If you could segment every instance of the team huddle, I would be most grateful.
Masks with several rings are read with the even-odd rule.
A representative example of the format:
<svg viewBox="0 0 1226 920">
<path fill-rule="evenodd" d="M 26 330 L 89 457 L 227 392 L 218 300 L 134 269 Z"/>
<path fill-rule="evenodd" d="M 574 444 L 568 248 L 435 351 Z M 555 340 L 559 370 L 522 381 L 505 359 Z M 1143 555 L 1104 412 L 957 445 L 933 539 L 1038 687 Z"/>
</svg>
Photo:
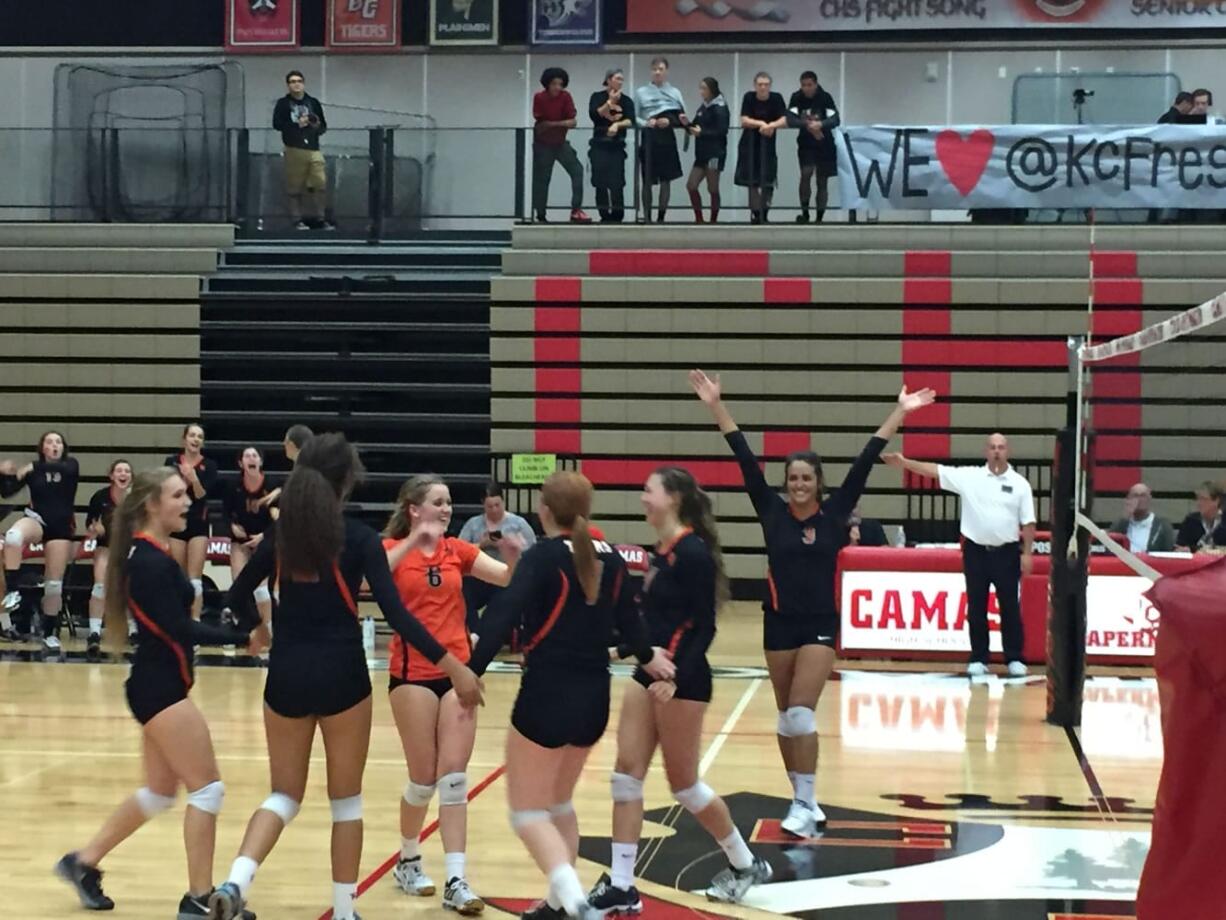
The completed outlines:
<svg viewBox="0 0 1226 920">
<path fill-rule="evenodd" d="M 707 654 L 728 589 L 711 499 L 683 467 L 661 467 L 644 484 L 641 504 L 657 542 L 646 571 L 636 573 L 593 524 L 593 486 L 578 472 L 556 472 L 544 483 L 539 498 L 540 540 L 528 550 L 504 536 L 498 558 L 447 534 L 453 506 L 446 482 L 429 475 L 408 480 L 383 535 L 343 514 L 344 503 L 364 475 L 358 452 L 340 433 L 304 438 L 288 480 L 259 508 L 275 518 L 248 552 L 228 595 L 222 626 L 207 626 L 198 620 L 199 591 L 169 548 L 188 536 L 206 491 L 195 462 L 138 472 L 117 499 L 106 530 L 110 551 L 102 594 L 106 641 L 113 648 L 135 620 L 136 646 L 126 690 L 129 707 L 141 726 L 146 784 L 120 805 L 91 840 L 64 856 L 55 868 L 90 910 L 112 910 L 98 867 L 105 855 L 152 817 L 172 807 L 180 784 L 188 790 L 184 826 L 189 881 L 177 917 L 247 918 L 259 868 L 300 810 L 316 728 L 324 739 L 332 826 L 333 917 L 352 920 L 364 834 L 362 786 L 374 706 L 357 602 L 364 585 L 391 627 L 389 700 L 406 756 L 408 782 L 399 801 L 401 849 L 393 877 L 405 894 L 436 895 L 418 846 L 427 808 L 437 793 L 444 854 L 442 907 L 472 916 L 485 908 L 465 876 L 467 773 L 483 691 L 482 674 L 514 633 L 524 662 L 506 740 L 505 775 L 512 827 L 548 881 L 546 897 L 524 914 L 534 920 L 641 913 L 634 874 L 644 809 L 643 782 L 658 746 L 673 796 L 717 842 L 729 862 L 708 884 L 709 899 L 734 904 L 772 875 L 769 863 L 751 852 L 723 800 L 699 775 L 700 739 L 713 681 Z M 787 457 L 783 497 L 773 490 L 722 400 L 719 379 L 694 370 L 689 380 L 733 449 L 763 531 L 770 568 L 763 620 L 765 655 L 779 713 L 777 736 L 793 797 L 781 827 L 796 838 L 812 837 L 826 820 L 816 799 L 817 728 L 814 710 L 833 665 L 836 625 L 833 571 L 849 517 L 882 450 L 909 413 L 934 401 L 933 391 L 903 392 L 833 495 L 826 497 L 821 460 L 809 451 Z M 215 887 L 211 868 L 224 790 L 206 718 L 190 697 L 195 647 L 209 644 L 246 646 L 251 654 L 269 649 L 263 708 L 272 790 L 252 815 L 227 878 Z M 613 835 L 608 872 L 586 891 L 576 870 L 580 830 L 571 797 L 590 753 L 610 722 L 610 650 L 638 663 L 622 699 L 611 788 Z M 501 587 L 472 635 L 466 626 L 465 576 Z"/>
</svg>

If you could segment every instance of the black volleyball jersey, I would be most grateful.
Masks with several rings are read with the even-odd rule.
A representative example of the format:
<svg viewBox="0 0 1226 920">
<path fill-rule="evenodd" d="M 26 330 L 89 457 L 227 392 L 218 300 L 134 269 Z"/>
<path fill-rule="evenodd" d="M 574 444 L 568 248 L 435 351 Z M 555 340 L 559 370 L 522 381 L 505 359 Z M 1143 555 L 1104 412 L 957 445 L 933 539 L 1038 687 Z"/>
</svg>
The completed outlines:
<svg viewBox="0 0 1226 920">
<path fill-rule="evenodd" d="M 57 460 L 37 460 L 23 480 L 15 476 L 6 476 L 0 484 L 0 493 L 6 497 L 15 493 L 24 485 L 29 491 L 29 508 L 36 513 L 50 526 L 72 521 L 74 515 L 75 499 L 79 476 L 79 462 L 73 457 L 67 457 Z"/>
<path fill-rule="evenodd" d="M 239 479 L 225 490 L 223 501 L 223 508 L 233 537 L 233 528 L 236 524 L 250 537 L 263 533 L 271 526 L 273 520 L 270 505 L 257 506 L 259 501 L 273 491 L 268 486 L 266 477 L 262 476 L 258 487 L 253 491 L 249 491 L 246 487 L 244 478 L 240 475 Z"/>
<path fill-rule="evenodd" d="M 768 599 L 762 603 L 764 612 L 800 617 L 837 615 L 835 592 L 836 561 L 839 551 L 848 541 L 846 523 L 863 492 L 869 474 L 888 441 L 873 436 L 853 463 L 840 488 L 819 505 L 815 514 L 802 520 L 793 516 L 788 502 L 768 484 L 742 432 L 738 430 L 725 435 L 739 463 L 745 484 L 762 528 L 768 557 Z"/>
<path fill-rule="evenodd" d="M 109 545 L 110 532 L 113 515 L 117 502 L 113 493 L 113 487 L 109 485 L 95 492 L 90 500 L 86 514 L 85 525 L 88 530 L 96 522 L 101 522 L 104 532 L 96 537 L 97 546 L 104 547 Z M 121 495 L 118 501 L 123 501 Z"/>
<path fill-rule="evenodd" d="M 679 671 L 703 659 L 716 634 L 716 564 L 707 544 L 691 530 L 686 529 L 670 543 L 658 546 L 644 581 L 641 597 L 644 618 L 650 635 L 652 645 L 663 647 L 670 652 Z"/>
<path fill-rule="evenodd" d="M 217 463 L 203 455 L 195 465 L 196 475 L 204 491 L 204 495 L 198 499 L 190 485 L 188 491 L 191 504 L 186 517 L 188 521 L 208 522 L 208 501 L 215 493 L 218 476 Z M 165 465 L 179 470 L 181 463 L 185 462 L 184 456 L 180 453 L 166 457 Z"/>
<path fill-rule="evenodd" d="M 578 580 L 570 538 L 564 535 L 543 539 L 525 552 L 516 567 L 509 587 L 492 601 L 482 619 L 480 637 L 469 666 L 481 675 L 518 626 L 526 668 L 545 668 L 608 672 L 609 650 L 617 641 L 620 657 L 635 656 L 642 664 L 651 661 L 652 648 L 635 602 L 635 587 L 620 553 L 603 539 L 593 539 L 600 567 L 600 586 L 597 599 L 590 604 Z"/>
</svg>

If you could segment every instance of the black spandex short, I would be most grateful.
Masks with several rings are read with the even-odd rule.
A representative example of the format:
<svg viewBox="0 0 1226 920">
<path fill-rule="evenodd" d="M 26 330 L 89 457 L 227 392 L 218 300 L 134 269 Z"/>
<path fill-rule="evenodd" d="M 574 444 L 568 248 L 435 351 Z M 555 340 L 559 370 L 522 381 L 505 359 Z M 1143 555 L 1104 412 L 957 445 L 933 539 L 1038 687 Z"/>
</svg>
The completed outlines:
<svg viewBox="0 0 1226 920">
<path fill-rule="evenodd" d="M 453 689 L 452 682 L 447 677 L 430 680 L 414 680 L 401 678 L 393 675 L 389 680 L 389 693 L 401 686 L 413 686 L 422 687 L 431 691 L 440 699 Z"/>
<path fill-rule="evenodd" d="M 713 697 L 712 676 L 708 662 L 704 658 L 700 665 L 691 665 L 678 669 L 674 681 L 676 688 L 673 698 L 708 703 Z M 648 688 L 655 680 L 640 667 L 636 667 L 632 678 L 643 687 Z"/>
<path fill-rule="evenodd" d="M 208 519 L 202 520 L 193 516 L 189 516 L 186 528 L 179 532 L 170 534 L 172 539 L 180 540 L 185 542 L 197 537 L 208 537 L 210 534 Z"/>
<path fill-rule="evenodd" d="M 75 535 L 75 522 L 72 517 L 61 521 L 45 521 L 40 518 L 43 534 L 42 543 L 59 540 L 73 540 Z"/>
<path fill-rule="evenodd" d="M 819 645 L 835 649 L 838 631 L 837 615 L 809 617 L 804 618 L 785 616 L 773 611 L 765 611 L 763 617 L 763 642 L 765 651 L 781 651 L 794 650 L 806 645 Z"/>
<path fill-rule="evenodd" d="M 129 677 L 125 684 L 126 697 L 131 712 L 141 725 L 145 725 L 162 711 L 187 698 L 187 693 L 180 677 L 168 675 L 141 674 Z"/>
<path fill-rule="evenodd" d="M 587 672 L 529 669 L 524 672 L 511 717 L 511 725 L 529 740 L 545 748 L 556 749 L 564 746 L 591 747 L 603 736 L 608 725 L 610 705 L 610 679 L 607 672 Z"/>
<path fill-rule="evenodd" d="M 264 694 L 265 703 L 277 714 L 287 718 L 324 717 L 339 714 L 356 705 L 371 694 L 372 688 L 364 653 L 360 645 L 354 649 L 306 645 L 282 645 L 279 650 L 274 642 Z"/>
</svg>

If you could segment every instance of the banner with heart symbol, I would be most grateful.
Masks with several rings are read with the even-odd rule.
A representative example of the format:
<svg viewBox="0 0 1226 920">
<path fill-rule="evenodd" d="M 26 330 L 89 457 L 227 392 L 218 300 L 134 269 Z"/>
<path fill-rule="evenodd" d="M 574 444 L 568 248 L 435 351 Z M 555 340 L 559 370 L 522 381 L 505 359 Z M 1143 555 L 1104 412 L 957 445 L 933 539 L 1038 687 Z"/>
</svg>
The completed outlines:
<svg viewBox="0 0 1226 920">
<path fill-rule="evenodd" d="M 936 209 L 1021 208 L 1226 209 L 1226 125 L 1082 126 L 1038 125 L 915 127 L 891 126 L 845 127 L 836 133 L 842 207 L 849 208 L 932 210 Z"/>
<path fill-rule="evenodd" d="M 300 42 L 300 15 L 299 0 L 225 0 L 225 45 L 228 52 L 282 52 L 299 48 Z"/>
</svg>

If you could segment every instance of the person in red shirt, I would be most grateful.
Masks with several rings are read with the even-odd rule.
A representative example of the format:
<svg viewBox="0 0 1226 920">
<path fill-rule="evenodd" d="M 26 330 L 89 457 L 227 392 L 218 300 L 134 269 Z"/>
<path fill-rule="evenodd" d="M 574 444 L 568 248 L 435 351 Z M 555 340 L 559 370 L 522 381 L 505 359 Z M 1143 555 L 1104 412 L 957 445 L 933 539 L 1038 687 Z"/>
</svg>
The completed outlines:
<svg viewBox="0 0 1226 920">
<path fill-rule="evenodd" d="M 560 163 L 571 178 L 572 188 L 570 222 L 575 223 L 591 223 L 591 218 L 581 209 L 583 189 L 583 168 L 573 148 L 566 139 L 568 130 L 575 127 L 577 111 L 572 97 L 566 89 L 569 83 L 569 74 L 561 68 L 550 67 L 543 72 L 540 82 L 544 89 L 535 94 L 533 102 L 534 131 L 533 156 L 533 212 L 537 221 L 545 223 L 549 186 L 555 162 Z"/>
<path fill-rule="evenodd" d="M 475 741 L 476 711 L 463 706 L 446 675 L 414 648 L 394 635 L 389 650 L 389 699 L 407 761 L 409 778 L 400 807 L 402 850 L 393 874 L 398 884 L 408 895 L 433 896 L 436 886 L 424 872 L 418 842 L 428 806 L 436 788 L 440 791 L 439 821 L 445 856 L 444 907 L 468 916 L 483 912 L 484 904 L 465 880 L 467 766 Z M 397 508 L 384 532 L 384 546 L 396 586 L 405 605 L 446 650 L 464 663 L 472 656 L 462 581 L 468 575 L 504 588 L 523 547 L 516 536 L 506 535 L 498 546 L 509 563 L 497 561 L 473 545 L 445 535 L 453 511 L 449 487 L 437 476 L 421 475 L 410 478 L 398 495 Z"/>
</svg>

